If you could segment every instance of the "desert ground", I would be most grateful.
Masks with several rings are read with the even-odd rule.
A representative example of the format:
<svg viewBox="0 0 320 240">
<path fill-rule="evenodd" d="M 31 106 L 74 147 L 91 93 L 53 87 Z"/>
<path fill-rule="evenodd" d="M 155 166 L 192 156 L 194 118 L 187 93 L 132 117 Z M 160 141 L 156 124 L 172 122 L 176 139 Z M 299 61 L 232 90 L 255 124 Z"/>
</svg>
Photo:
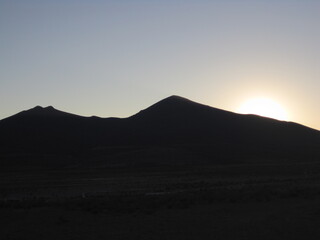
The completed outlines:
<svg viewBox="0 0 320 240">
<path fill-rule="evenodd" d="M 1 172 L 1 200 L 0 205 L 1 239 L 155 239 L 320 239 L 320 164 L 316 162 L 305 163 L 234 164 L 226 165 L 141 167 L 69 168 L 54 168 L 6 169 Z"/>
</svg>

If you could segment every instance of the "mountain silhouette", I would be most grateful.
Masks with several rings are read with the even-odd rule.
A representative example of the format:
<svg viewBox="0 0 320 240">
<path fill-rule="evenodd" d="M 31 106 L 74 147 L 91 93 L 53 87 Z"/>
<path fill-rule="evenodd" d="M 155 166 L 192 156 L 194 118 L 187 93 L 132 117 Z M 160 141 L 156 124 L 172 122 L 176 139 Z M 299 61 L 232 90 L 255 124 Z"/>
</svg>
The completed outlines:
<svg viewBox="0 0 320 240">
<path fill-rule="evenodd" d="M 0 155 L 5 156 L 16 154 L 46 154 L 67 155 L 73 154 L 90 159 L 97 158 L 107 161 L 128 161 L 132 163 L 152 159 L 157 162 L 166 161 L 169 155 L 172 161 L 183 161 L 187 159 L 201 162 L 245 162 L 251 159 L 279 159 L 308 160 L 312 161 L 320 157 L 320 132 L 316 130 L 291 122 L 286 122 L 254 115 L 242 115 L 200 104 L 178 96 L 170 96 L 128 118 L 110 118 L 84 117 L 57 110 L 50 106 L 44 108 L 39 106 L 22 112 L 0 121 Z"/>
<path fill-rule="evenodd" d="M 184 98 L 176 96 L 171 96 L 159 102 L 131 117 L 128 119 L 135 123 L 135 127 L 139 128 L 144 135 L 143 129 L 147 129 L 149 133 L 156 134 L 170 140 L 169 137 L 175 139 L 180 138 L 181 141 L 196 142 L 203 141 L 207 143 L 213 142 L 238 143 L 249 142 L 253 144 L 258 142 L 265 143 L 282 143 L 301 144 L 306 141 L 319 141 L 319 131 L 314 130 L 292 122 L 286 122 L 254 115 L 248 115 L 238 114 L 227 111 L 196 103 Z"/>
<path fill-rule="evenodd" d="M 37 106 L 27 111 L 23 111 L 14 116 L 17 117 L 36 116 L 46 116 L 50 117 L 57 116 L 75 116 L 75 115 L 57 110 L 54 107 L 50 106 L 44 108 L 40 106 Z"/>
</svg>

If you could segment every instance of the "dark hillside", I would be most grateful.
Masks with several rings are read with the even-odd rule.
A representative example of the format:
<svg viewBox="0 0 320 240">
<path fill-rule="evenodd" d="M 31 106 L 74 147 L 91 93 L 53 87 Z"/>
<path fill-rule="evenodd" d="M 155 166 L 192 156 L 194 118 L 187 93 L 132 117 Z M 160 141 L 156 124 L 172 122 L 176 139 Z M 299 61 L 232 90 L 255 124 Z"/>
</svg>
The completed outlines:
<svg viewBox="0 0 320 240">
<path fill-rule="evenodd" d="M 312 161 L 319 160 L 320 152 L 320 132 L 295 123 L 285 122 L 253 115 L 242 115 L 199 104 L 178 96 L 171 96 L 126 119 L 112 118 L 84 117 L 60 111 L 50 107 L 43 108 L 39 106 L 0 121 L 0 152 L 4 158 L 17 154 L 37 154 L 71 155 L 77 158 L 85 158 L 89 161 L 104 163 L 119 163 L 123 164 L 144 163 L 161 164 L 169 161 L 182 163 L 187 162 L 191 163 L 251 162 L 251 159 L 260 159 Z"/>
</svg>

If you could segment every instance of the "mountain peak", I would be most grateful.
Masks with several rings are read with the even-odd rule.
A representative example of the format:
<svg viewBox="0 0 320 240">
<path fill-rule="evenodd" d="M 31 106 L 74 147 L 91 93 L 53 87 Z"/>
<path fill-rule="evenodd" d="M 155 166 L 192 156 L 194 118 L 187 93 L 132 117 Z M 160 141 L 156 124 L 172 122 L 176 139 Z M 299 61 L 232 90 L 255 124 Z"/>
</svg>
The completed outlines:
<svg viewBox="0 0 320 240">
<path fill-rule="evenodd" d="M 36 106 L 28 110 L 25 110 L 11 117 L 19 117 L 17 118 L 24 117 L 54 117 L 67 116 L 71 116 L 74 114 L 67 113 L 56 109 L 52 106 L 43 107 L 39 105 Z"/>
<path fill-rule="evenodd" d="M 52 106 L 43 107 L 39 105 L 35 106 L 34 108 L 24 111 L 26 113 L 36 114 L 49 113 L 60 112 L 57 110 Z"/>
<path fill-rule="evenodd" d="M 189 99 L 176 95 L 172 95 L 162 100 L 163 102 L 164 100 L 171 101 L 191 101 Z"/>
<path fill-rule="evenodd" d="M 33 108 L 29 110 L 35 110 L 39 111 L 46 110 L 57 110 L 52 106 L 43 107 L 39 105 L 38 105 Z"/>
<path fill-rule="evenodd" d="M 157 118 L 161 119 L 166 118 L 170 118 L 174 116 L 180 115 L 181 116 L 191 116 L 196 112 L 197 112 L 210 109 L 214 109 L 214 108 L 198 103 L 192 101 L 186 98 L 175 95 L 173 95 L 163 99 L 149 107 L 132 116 L 134 118 Z"/>
<path fill-rule="evenodd" d="M 56 109 L 52 106 L 47 106 L 49 107 L 45 107 L 45 109 L 50 110 L 54 110 Z"/>
<path fill-rule="evenodd" d="M 150 107 L 159 106 L 168 105 L 172 106 L 194 104 L 200 105 L 201 104 L 192 101 L 186 98 L 179 96 L 175 95 L 171 95 L 173 96 L 170 96 L 161 100 Z"/>
</svg>

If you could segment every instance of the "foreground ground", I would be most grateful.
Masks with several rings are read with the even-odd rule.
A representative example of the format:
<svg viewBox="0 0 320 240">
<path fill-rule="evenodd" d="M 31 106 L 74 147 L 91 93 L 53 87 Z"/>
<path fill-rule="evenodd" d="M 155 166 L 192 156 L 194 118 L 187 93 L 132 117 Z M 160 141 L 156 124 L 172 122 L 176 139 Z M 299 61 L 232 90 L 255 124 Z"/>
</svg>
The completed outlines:
<svg viewBox="0 0 320 240">
<path fill-rule="evenodd" d="M 312 163 L 304 164 L 291 164 L 237 165 L 222 166 L 199 166 L 143 168 L 93 169 L 27 169 L 21 170 L 7 169 L 1 172 L 0 231 L 0 239 L 8 240 L 29 239 L 119 239 L 320 239 L 320 163 Z"/>
<path fill-rule="evenodd" d="M 124 213 L 95 213 L 83 210 L 72 210 L 61 207 L 41 207 L 26 209 L 0 209 L 1 223 L 1 239 L 85 239 L 213 239 L 320 239 L 319 225 L 320 213 L 319 199 L 308 200 L 296 199 L 293 200 L 281 200 L 265 202 L 245 203 L 223 203 L 195 206 L 184 209 L 169 209 L 148 213 L 144 212 Z"/>
</svg>

